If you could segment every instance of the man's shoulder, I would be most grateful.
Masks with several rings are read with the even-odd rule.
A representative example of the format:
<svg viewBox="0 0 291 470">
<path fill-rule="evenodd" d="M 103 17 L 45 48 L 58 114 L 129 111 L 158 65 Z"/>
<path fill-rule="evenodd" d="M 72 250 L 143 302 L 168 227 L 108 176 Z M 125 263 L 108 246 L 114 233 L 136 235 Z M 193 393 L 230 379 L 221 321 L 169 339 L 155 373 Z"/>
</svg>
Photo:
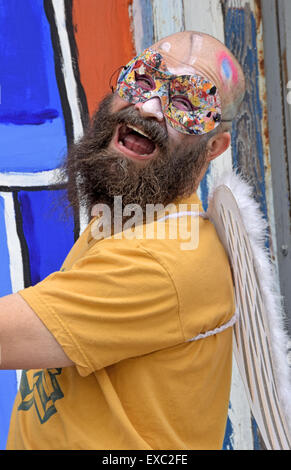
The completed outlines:
<svg viewBox="0 0 291 470">
<path fill-rule="evenodd" d="M 182 270 L 185 272 L 192 272 L 196 269 L 198 265 L 203 265 L 209 270 L 216 267 L 218 263 L 227 264 L 227 257 L 213 225 L 207 218 L 191 214 L 184 214 L 176 218 L 168 218 L 165 220 L 156 220 L 148 224 L 144 224 L 134 230 L 130 228 L 100 240 L 93 244 L 86 255 L 102 254 L 114 257 L 120 254 L 128 257 L 128 261 L 132 258 L 137 266 L 142 260 L 141 253 L 146 254 L 156 261 L 167 267 L 174 272 Z"/>
</svg>

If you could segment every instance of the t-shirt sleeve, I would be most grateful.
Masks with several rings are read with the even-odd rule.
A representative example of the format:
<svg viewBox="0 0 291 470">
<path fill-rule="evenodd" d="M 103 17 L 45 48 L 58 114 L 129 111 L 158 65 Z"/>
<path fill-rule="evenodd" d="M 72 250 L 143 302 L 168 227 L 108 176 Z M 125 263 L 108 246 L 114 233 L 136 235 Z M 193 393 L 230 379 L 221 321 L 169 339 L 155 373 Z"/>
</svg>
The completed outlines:
<svg viewBox="0 0 291 470">
<path fill-rule="evenodd" d="M 52 333 L 67 355 L 75 363 L 80 375 L 85 376 L 94 371 L 129 358 L 146 354 L 184 342 L 180 324 L 176 291 L 171 279 L 161 264 L 136 243 L 130 242 L 126 243 L 108 239 L 100 242 L 92 248 L 67 271 L 53 273 L 35 286 L 19 291 L 19 293 L 35 312 L 48 329 Z"/>
</svg>

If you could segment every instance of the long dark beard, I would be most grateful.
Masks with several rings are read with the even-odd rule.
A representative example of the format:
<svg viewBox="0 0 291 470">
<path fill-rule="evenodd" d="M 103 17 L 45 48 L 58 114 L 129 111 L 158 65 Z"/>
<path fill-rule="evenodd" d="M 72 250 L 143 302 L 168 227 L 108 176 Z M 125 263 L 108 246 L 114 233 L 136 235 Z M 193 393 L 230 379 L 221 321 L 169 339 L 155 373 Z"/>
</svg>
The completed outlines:
<svg viewBox="0 0 291 470">
<path fill-rule="evenodd" d="M 89 127 L 81 140 L 70 148 L 62 169 L 62 177 L 67 179 L 67 194 L 70 206 L 78 210 L 80 205 L 84 207 L 89 215 L 93 206 L 97 203 L 103 203 L 113 208 L 114 196 L 122 196 L 122 203 L 123 207 L 128 204 L 139 204 L 144 211 L 147 204 L 161 204 L 166 205 L 178 199 L 192 194 L 197 184 L 197 180 L 205 161 L 206 146 L 207 142 L 203 139 L 190 147 L 181 145 L 169 148 L 167 131 L 154 119 L 144 119 L 133 106 L 127 107 L 116 113 L 110 111 L 114 95 L 108 95 L 101 103 L 98 110 L 95 114 Z M 121 123 L 130 124 L 142 128 L 155 143 L 159 150 L 157 156 L 143 167 L 139 167 L 135 162 L 126 157 L 122 157 L 120 153 L 108 150 L 108 146 L 112 139 L 116 126 Z"/>
</svg>

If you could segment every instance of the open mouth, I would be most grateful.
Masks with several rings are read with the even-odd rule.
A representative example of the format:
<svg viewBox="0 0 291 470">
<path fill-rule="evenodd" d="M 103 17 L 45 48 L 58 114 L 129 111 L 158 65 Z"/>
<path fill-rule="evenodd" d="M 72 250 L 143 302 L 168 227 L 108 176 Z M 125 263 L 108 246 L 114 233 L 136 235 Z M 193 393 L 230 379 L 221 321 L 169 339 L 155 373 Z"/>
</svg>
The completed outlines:
<svg viewBox="0 0 291 470">
<path fill-rule="evenodd" d="M 114 143 L 117 148 L 123 153 L 131 157 L 139 159 L 147 159 L 153 157 L 157 148 L 155 143 L 141 130 L 131 125 L 122 124 L 118 126 L 114 139 Z"/>
</svg>

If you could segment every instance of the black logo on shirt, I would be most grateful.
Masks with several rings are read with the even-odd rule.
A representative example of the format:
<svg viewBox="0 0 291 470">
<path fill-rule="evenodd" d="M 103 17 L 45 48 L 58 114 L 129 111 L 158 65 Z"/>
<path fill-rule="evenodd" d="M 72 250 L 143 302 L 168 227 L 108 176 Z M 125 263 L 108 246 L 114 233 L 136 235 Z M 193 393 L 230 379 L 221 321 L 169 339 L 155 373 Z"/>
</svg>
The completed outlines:
<svg viewBox="0 0 291 470">
<path fill-rule="evenodd" d="M 62 370 L 61 368 L 37 371 L 33 375 L 27 373 L 30 371 L 23 370 L 19 389 L 22 401 L 17 410 L 27 411 L 34 405 L 41 424 L 45 423 L 51 416 L 57 412 L 57 410 L 54 404 L 56 401 L 64 397 L 62 391 L 58 382 L 57 377 L 61 374 Z"/>
</svg>

